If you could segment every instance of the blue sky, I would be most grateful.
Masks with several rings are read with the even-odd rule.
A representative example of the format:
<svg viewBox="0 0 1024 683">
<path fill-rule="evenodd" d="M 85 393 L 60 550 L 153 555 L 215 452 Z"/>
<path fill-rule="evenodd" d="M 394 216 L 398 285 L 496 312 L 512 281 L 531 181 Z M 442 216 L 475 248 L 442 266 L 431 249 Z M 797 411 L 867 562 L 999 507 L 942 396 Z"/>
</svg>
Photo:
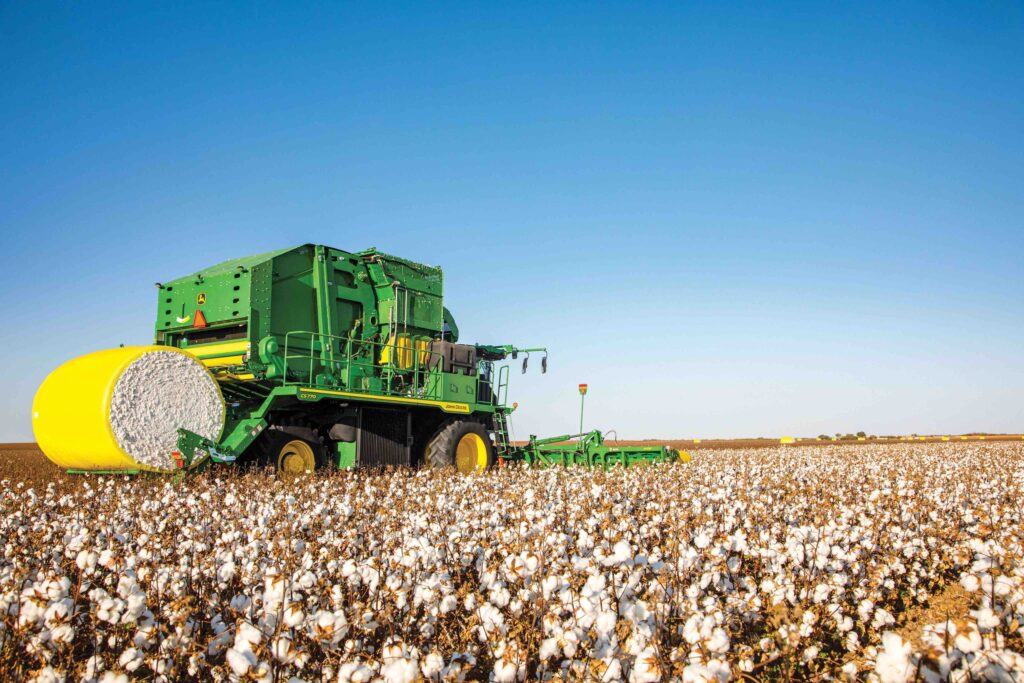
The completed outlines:
<svg viewBox="0 0 1024 683">
<path fill-rule="evenodd" d="M 1014 3 L 526 4 L 133 4 L 0 2 L 0 346 L 6 366 L 0 406 L 0 440 L 29 440 L 31 396 L 49 369 L 83 351 L 151 340 L 156 282 L 226 259 L 297 243 L 318 242 L 354 251 L 371 246 L 445 267 L 447 300 L 467 341 L 549 345 L 551 372 L 512 377 L 517 435 L 574 430 L 580 381 L 589 381 L 588 424 L 631 437 L 753 436 L 865 430 L 872 433 L 1024 431 L 1024 7 Z"/>
</svg>

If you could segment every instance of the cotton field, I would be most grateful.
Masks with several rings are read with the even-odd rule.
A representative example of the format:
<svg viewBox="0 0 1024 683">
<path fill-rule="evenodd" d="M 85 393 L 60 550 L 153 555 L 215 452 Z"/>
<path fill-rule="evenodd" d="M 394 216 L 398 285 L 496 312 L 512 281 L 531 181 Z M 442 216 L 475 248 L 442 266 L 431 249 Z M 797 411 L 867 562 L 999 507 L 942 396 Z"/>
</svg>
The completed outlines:
<svg viewBox="0 0 1024 683">
<path fill-rule="evenodd" d="M 609 471 L 505 469 L 471 476 L 425 471 L 333 473 L 288 480 L 221 469 L 184 481 L 99 477 L 32 485 L 6 479 L 0 488 L 3 555 L 0 571 L 0 668 L 8 679 L 48 681 L 416 681 L 626 680 L 631 681 L 823 680 L 902 681 L 1024 680 L 1024 539 L 1024 443 L 947 444 L 695 451 L 692 464 Z"/>
</svg>

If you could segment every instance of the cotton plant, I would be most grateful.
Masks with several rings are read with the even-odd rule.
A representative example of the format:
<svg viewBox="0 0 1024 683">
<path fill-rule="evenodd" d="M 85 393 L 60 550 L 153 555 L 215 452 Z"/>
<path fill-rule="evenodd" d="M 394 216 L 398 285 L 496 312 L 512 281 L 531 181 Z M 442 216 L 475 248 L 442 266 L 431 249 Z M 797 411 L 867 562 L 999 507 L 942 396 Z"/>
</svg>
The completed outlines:
<svg viewBox="0 0 1024 683">
<path fill-rule="evenodd" d="M 1024 444 L 947 444 L 809 447 L 695 452 L 692 463 L 609 470 L 504 468 L 471 476 L 439 471 L 343 472 L 280 480 L 269 473 L 215 470 L 179 483 L 111 477 L 60 479 L 39 490 L 10 481 L 0 482 L 0 664 L 13 680 L 61 681 L 184 680 L 249 681 L 673 681 L 718 683 L 744 679 L 822 679 L 888 682 L 1024 680 L 1024 524 Z M 967 595 L 961 611 L 909 634 L 907 614 L 924 611 L 945 590 Z"/>
</svg>

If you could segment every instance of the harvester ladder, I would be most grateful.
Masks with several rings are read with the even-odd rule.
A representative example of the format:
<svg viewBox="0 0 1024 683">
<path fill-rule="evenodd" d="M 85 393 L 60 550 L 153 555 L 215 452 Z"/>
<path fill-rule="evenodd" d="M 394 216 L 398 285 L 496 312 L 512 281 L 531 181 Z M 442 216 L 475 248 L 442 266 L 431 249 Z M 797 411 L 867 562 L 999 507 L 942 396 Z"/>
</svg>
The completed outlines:
<svg viewBox="0 0 1024 683">
<path fill-rule="evenodd" d="M 495 444 L 495 448 L 497 457 L 506 457 L 510 450 L 509 439 L 509 427 L 506 413 L 502 410 L 496 410 L 493 416 Z"/>
</svg>

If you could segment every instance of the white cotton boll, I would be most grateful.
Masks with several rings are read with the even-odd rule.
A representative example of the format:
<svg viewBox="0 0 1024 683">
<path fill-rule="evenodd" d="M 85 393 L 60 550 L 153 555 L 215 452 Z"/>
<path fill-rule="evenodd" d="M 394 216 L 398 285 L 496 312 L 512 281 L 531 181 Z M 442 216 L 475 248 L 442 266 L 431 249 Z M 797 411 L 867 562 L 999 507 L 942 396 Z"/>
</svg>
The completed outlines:
<svg viewBox="0 0 1024 683">
<path fill-rule="evenodd" d="M 46 608 L 34 599 L 23 599 L 20 605 L 19 616 L 18 622 L 20 627 L 25 628 L 25 627 L 35 625 L 43 621 Z"/>
<path fill-rule="evenodd" d="M 947 620 L 947 621 L 924 626 L 922 633 L 922 642 L 938 650 L 943 651 L 947 650 L 947 643 L 952 644 L 957 633 L 955 622 Z"/>
<path fill-rule="evenodd" d="M 233 648 L 229 648 L 226 653 L 226 660 L 230 668 L 239 677 L 244 676 L 258 663 L 255 655 L 251 650 L 247 648 L 240 650 Z"/>
<path fill-rule="evenodd" d="M 585 583 L 582 592 L 583 597 L 594 598 L 600 596 L 607 586 L 607 580 L 603 574 L 596 574 L 590 576 Z"/>
<path fill-rule="evenodd" d="M 714 671 L 709 667 L 698 664 L 690 664 L 684 668 L 682 678 L 683 683 L 717 683 L 718 679 Z"/>
<path fill-rule="evenodd" d="M 301 589 L 306 590 L 313 588 L 316 584 L 316 578 L 314 574 L 307 571 L 302 574 L 296 582 Z"/>
<path fill-rule="evenodd" d="M 349 579 L 358 576 L 358 570 L 356 562 L 351 559 L 347 559 L 343 564 L 341 572 L 342 577 Z"/>
<path fill-rule="evenodd" d="M 432 651 L 423 658 L 420 665 L 420 670 L 425 678 L 432 679 L 437 678 L 443 670 L 445 663 L 444 659 L 437 651 Z"/>
<path fill-rule="evenodd" d="M 1011 578 L 1007 576 L 999 576 L 994 580 L 993 591 L 997 597 L 1006 597 L 1013 589 L 1013 582 Z"/>
<path fill-rule="evenodd" d="M 457 608 L 458 604 L 458 598 L 453 594 L 448 594 L 439 602 L 438 608 L 441 614 L 448 614 Z"/>
<path fill-rule="evenodd" d="M 118 664 L 128 672 L 133 672 L 141 666 L 144 662 L 143 653 L 138 649 L 134 647 L 130 647 L 123 651 L 118 660 Z"/>
<path fill-rule="evenodd" d="M 730 643 L 728 636 L 722 628 L 714 628 L 710 638 L 707 642 L 707 647 L 709 651 L 719 654 L 723 654 L 728 651 Z"/>
<path fill-rule="evenodd" d="M 621 661 L 613 659 L 609 662 L 607 662 L 607 667 L 601 676 L 602 683 L 611 683 L 621 681 L 624 679 Z"/>
<path fill-rule="evenodd" d="M 972 624 L 968 624 L 967 628 L 957 634 L 954 640 L 954 646 L 958 649 L 966 654 L 970 654 L 979 651 L 983 645 L 983 641 L 980 633 Z"/>
<path fill-rule="evenodd" d="M 98 683 L 129 683 L 129 679 L 127 675 L 123 673 L 117 673 L 110 671 L 106 671 L 98 678 Z"/>
<path fill-rule="evenodd" d="M 882 635 L 882 651 L 878 653 L 876 659 L 875 672 L 878 676 L 881 683 L 904 683 L 910 679 L 915 669 L 910 660 L 911 645 L 902 639 L 897 633 L 887 632 Z"/>
<path fill-rule="evenodd" d="M 729 664 L 724 660 L 716 658 L 713 658 L 707 662 L 707 668 L 711 671 L 717 680 L 718 683 L 726 683 L 732 678 L 732 674 Z"/>
<path fill-rule="evenodd" d="M 238 626 L 235 637 L 235 648 L 243 649 L 251 651 L 252 647 L 262 642 L 263 634 L 256 626 L 246 621 L 241 621 Z"/>
<path fill-rule="evenodd" d="M 445 682 L 463 683 L 469 670 L 476 665 L 476 659 L 471 653 L 456 653 L 440 675 Z"/>
<path fill-rule="evenodd" d="M 888 611 L 883 608 L 879 608 L 875 610 L 874 617 L 872 621 L 872 627 L 877 630 L 880 630 L 885 627 L 895 623 L 895 619 Z"/>
<path fill-rule="evenodd" d="M 613 546 L 612 555 L 607 558 L 604 563 L 606 566 L 627 564 L 633 557 L 633 550 L 630 544 L 623 540 L 620 540 Z"/>
<path fill-rule="evenodd" d="M 629 679 L 630 683 L 654 683 L 661 680 L 662 674 L 656 651 L 653 648 L 649 647 L 640 652 L 635 659 Z"/>
<path fill-rule="evenodd" d="M 46 609 L 43 616 L 43 621 L 51 628 L 65 621 L 69 616 L 73 609 L 73 603 L 70 598 L 67 598 L 51 603 Z"/>
<path fill-rule="evenodd" d="M 230 581 L 236 574 L 236 567 L 235 563 L 230 561 L 221 565 L 217 573 L 218 578 L 221 582 L 226 583 Z"/>
<path fill-rule="evenodd" d="M 50 637 L 51 641 L 56 643 L 67 644 L 73 641 L 75 634 L 75 629 L 68 624 L 61 624 L 50 629 Z"/>
<path fill-rule="evenodd" d="M 491 676 L 491 680 L 497 683 L 511 683 L 516 680 L 517 668 L 513 663 L 499 659 L 495 664 Z"/>
<path fill-rule="evenodd" d="M 143 593 L 139 592 L 128 595 L 124 613 L 121 618 L 121 622 L 126 624 L 133 623 L 147 610 L 147 596 Z"/>
<path fill-rule="evenodd" d="M 30 680 L 33 683 L 65 683 L 65 675 L 61 672 L 59 672 L 50 666 L 46 666 L 36 672 Z"/>
<path fill-rule="evenodd" d="M 858 669 L 855 663 L 851 662 L 847 662 L 841 667 L 840 671 L 844 678 L 850 681 L 855 681 L 857 677 Z"/>
<path fill-rule="evenodd" d="M 504 624 L 504 617 L 500 611 L 491 604 L 484 603 L 477 612 L 484 629 L 487 633 L 503 629 Z"/>
<path fill-rule="evenodd" d="M 337 677 L 338 683 L 367 683 L 375 676 L 375 671 L 365 664 L 358 662 L 347 662 L 339 666 Z"/>
<path fill-rule="evenodd" d="M 989 631 L 995 628 L 999 625 L 1000 621 L 999 617 L 995 614 L 991 608 L 986 607 L 978 610 L 974 610 L 970 611 L 970 615 L 974 618 L 977 623 L 978 628 L 983 632 Z"/>
<path fill-rule="evenodd" d="M 97 610 L 97 618 L 102 621 L 116 624 L 120 619 L 120 611 L 124 605 L 122 600 L 111 598 L 106 598 L 99 602 Z"/>
<path fill-rule="evenodd" d="M 606 609 L 600 613 L 594 623 L 595 628 L 599 634 L 607 636 L 613 632 L 617 623 L 617 617 L 615 613 Z"/>
<path fill-rule="evenodd" d="M 53 581 L 47 582 L 45 590 L 46 596 L 50 601 L 56 601 L 65 598 L 69 593 L 71 585 L 70 579 L 65 576 L 58 581 Z"/>
<path fill-rule="evenodd" d="M 976 592 L 980 587 L 980 581 L 978 577 L 973 574 L 966 573 L 961 575 L 960 582 L 961 586 L 968 592 Z"/>
<path fill-rule="evenodd" d="M 557 638 L 551 637 L 543 640 L 541 643 L 539 650 L 539 659 L 542 661 L 546 661 L 551 658 L 557 656 L 560 651 L 560 647 Z"/>
<path fill-rule="evenodd" d="M 695 614 L 688 618 L 684 625 L 683 636 L 687 643 L 693 645 L 699 642 L 702 638 L 700 631 L 700 627 L 702 620 L 701 616 Z"/>
<path fill-rule="evenodd" d="M 300 603 L 291 603 L 284 609 L 283 616 L 283 622 L 287 628 L 295 628 L 299 626 L 303 623 L 305 616 Z"/>
<path fill-rule="evenodd" d="M 98 678 L 98 674 L 105 668 L 102 659 L 97 655 L 93 655 L 86 660 L 85 671 L 84 669 L 83 678 L 91 679 Z"/>
<path fill-rule="evenodd" d="M 971 565 L 971 571 L 977 573 L 982 573 L 987 572 L 995 566 L 995 559 L 988 555 L 977 557 Z"/>
<path fill-rule="evenodd" d="M 698 548 L 702 550 L 707 548 L 711 542 L 711 538 L 706 532 L 702 532 L 693 539 L 693 544 Z"/>
<path fill-rule="evenodd" d="M 273 599 L 283 599 L 285 588 L 285 581 L 284 577 L 280 575 L 277 569 L 271 568 L 266 571 L 267 576 L 264 581 L 264 600 Z"/>
<path fill-rule="evenodd" d="M 291 639 L 286 637 L 279 637 L 274 639 L 271 646 L 271 653 L 276 660 L 285 664 L 290 664 L 295 661 L 299 653 Z"/>
<path fill-rule="evenodd" d="M 419 668 L 418 661 L 414 659 L 402 657 L 397 657 L 393 658 L 386 658 L 384 663 L 380 670 L 380 674 L 386 683 L 413 683 L 419 676 Z"/>
<path fill-rule="evenodd" d="M 229 606 L 233 611 L 242 612 L 248 610 L 252 603 L 252 600 L 247 595 L 241 594 L 235 594 L 230 601 Z"/>
<path fill-rule="evenodd" d="M 97 564 L 99 557 L 97 553 L 87 550 L 81 550 L 76 557 L 76 565 L 80 570 L 85 571 L 92 570 Z"/>
<path fill-rule="evenodd" d="M 857 611 L 860 620 L 865 622 L 870 620 L 874 610 L 874 604 L 871 600 L 865 599 L 858 604 Z"/>
<path fill-rule="evenodd" d="M 492 589 L 489 593 L 489 601 L 498 608 L 503 608 L 508 606 L 511 599 L 511 594 L 503 585 Z"/>
<path fill-rule="evenodd" d="M 819 648 L 816 646 L 810 646 L 805 649 L 802 654 L 802 659 L 806 664 L 812 661 L 819 655 Z"/>
</svg>

